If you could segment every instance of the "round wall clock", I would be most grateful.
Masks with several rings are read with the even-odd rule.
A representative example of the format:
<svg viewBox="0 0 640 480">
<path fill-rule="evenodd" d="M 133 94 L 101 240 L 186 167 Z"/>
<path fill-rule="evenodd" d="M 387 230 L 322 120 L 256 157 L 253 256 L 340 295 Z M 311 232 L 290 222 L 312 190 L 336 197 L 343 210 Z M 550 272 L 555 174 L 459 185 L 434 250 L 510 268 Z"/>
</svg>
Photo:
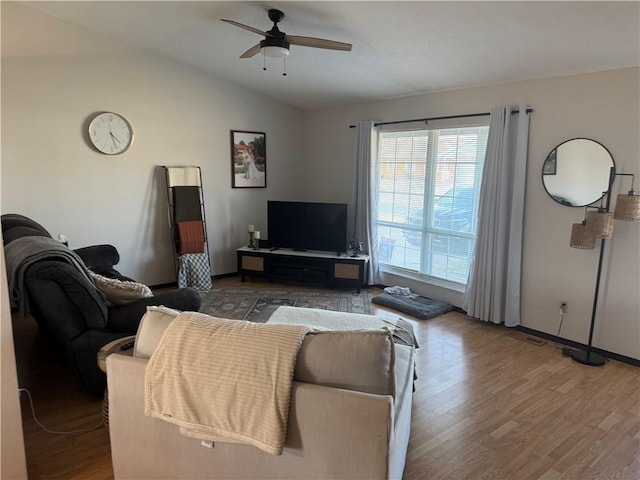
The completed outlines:
<svg viewBox="0 0 640 480">
<path fill-rule="evenodd" d="M 97 115 L 92 119 L 89 125 L 89 138 L 93 146 L 101 153 L 111 155 L 116 155 L 125 152 L 131 145 L 133 141 L 133 131 L 129 122 L 122 116 L 116 113 L 110 112 L 105 112 Z"/>
</svg>

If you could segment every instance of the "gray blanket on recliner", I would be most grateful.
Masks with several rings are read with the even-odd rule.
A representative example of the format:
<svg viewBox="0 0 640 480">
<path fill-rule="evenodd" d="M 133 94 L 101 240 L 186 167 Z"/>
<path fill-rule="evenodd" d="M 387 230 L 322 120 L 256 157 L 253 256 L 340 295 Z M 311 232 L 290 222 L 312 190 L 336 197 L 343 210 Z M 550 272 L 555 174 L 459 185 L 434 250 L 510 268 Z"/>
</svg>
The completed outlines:
<svg viewBox="0 0 640 480">
<path fill-rule="evenodd" d="M 39 236 L 27 236 L 15 240 L 5 246 L 5 255 L 10 301 L 12 307 L 19 307 L 21 315 L 25 316 L 29 315 L 29 305 L 27 291 L 25 287 L 25 274 L 28 268 L 35 263 L 42 260 L 57 260 L 70 264 L 78 270 L 86 280 L 87 291 L 94 297 L 97 303 L 104 303 L 97 289 L 89 277 L 88 270 L 81 258 L 74 252 L 64 245 L 52 238 Z"/>
</svg>

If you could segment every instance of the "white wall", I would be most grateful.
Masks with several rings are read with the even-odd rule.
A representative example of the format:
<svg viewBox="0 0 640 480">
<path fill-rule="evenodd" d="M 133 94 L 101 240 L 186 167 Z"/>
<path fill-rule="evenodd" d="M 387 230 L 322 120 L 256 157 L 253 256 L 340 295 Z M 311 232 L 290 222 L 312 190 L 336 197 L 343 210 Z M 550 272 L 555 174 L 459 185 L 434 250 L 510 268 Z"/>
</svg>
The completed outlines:
<svg viewBox="0 0 640 480">
<path fill-rule="evenodd" d="M 23 6 L 2 4 L 3 30 L 24 35 L 31 51 L 2 61 L 2 213 L 21 213 L 41 223 L 54 237 L 64 232 L 72 248 L 101 243 L 115 244 L 121 255 L 120 272 L 151 285 L 175 281 L 171 240 L 167 219 L 167 197 L 160 165 L 198 165 L 202 169 L 206 215 L 214 275 L 236 271 L 235 249 L 247 242 L 246 225 L 251 223 L 266 231 L 266 200 L 295 196 L 299 163 L 302 112 L 194 69 L 123 45 Z M 231 189 L 230 129 L 267 132 L 267 189 Z M 119 156 L 102 155 L 90 147 L 85 132 L 91 116 L 100 111 L 115 111 L 125 116 L 133 125 L 135 140 L 130 150 Z M 50 40 L 64 45 L 53 54 L 33 56 L 32 51 L 53 51 L 46 45 Z"/>
<path fill-rule="evenodd" d="M 560 206 L 547 195 L 541 181 L 541 169 L 546 156 L 557 145 L 568 138 L 587 137 L 599 141 L 612 153 L 618 172 L 640 174 L 640 151 L 638 139 L 640 128 L 640 69 L 633 68 L 593 74 L 513 83 L 497 86 L 458 90 L 305 113 L 305 144 L 309 159 L 305 171 L 308 197 L 350 202 L 351 192 L 354 131 L 347 126 L 361 120 L 387 121 L 488 111 L 494 106 L 504 104 L 527 104 L 536 109 L 531 117 L 523 265 L 522 324 L 527 327 L 554 335 L 558 333 L 560 301 L 566 301 L 569 309 L 560 336 L 583 343 L 587 342 L 592 307 L 599 250 L 576 250 L 569 247 L 571 224 L 583 220 L 583 209 Z M 605 244 L 605 263 L 594 340 L 595 346 L 640 360 L 640 261 L 639 256 L 640 224 L 616 221 L 613 239 Z M 406 285 L 424 294 L 461 305 L 461 295 L 388 276 L 384 283 Z M 629 181 L 620 176 L 613 185 L 617 192 L 629 189 Z"/>
</svg>

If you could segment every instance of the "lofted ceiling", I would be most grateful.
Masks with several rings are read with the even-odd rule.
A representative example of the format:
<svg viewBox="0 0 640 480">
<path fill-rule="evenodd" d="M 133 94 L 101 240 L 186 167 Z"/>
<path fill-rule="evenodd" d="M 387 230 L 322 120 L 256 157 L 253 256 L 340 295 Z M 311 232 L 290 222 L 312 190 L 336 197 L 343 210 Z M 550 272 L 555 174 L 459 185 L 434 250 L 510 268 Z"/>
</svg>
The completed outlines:
<svg viewBox="0 0 640 480">
<path fill-rule="evenodd" d="M 20 2 L 44 14 L 81 26 L 127 45 L 133 45 L 179 61 L 301 109 L 314 109 L 481 85 L 594 72 L 640 65 L 640 2 L 561 2 L 347 1 L 279 1 L 274 2 L 224 1 L 77 1 L 64 2 Z M 264 57 L 260 54 L 250 59 L 238 59 L 241 54 L 261 40 L 261 36 L 219 21 L 224 17 L 265 31 L 272 27 L 266 13 L 269 8 L 278 8 L 287 15 L 278 27 L 287 34 L 325 38 L 354 44 L 351 52 L 345 52 L 293 46 L 286 62 L 287 76 L 282 76 L 284 65 L 281 59 L 266 58 L 267 71 L 263 70 Z M 46 49 L 58 48 L 65 32 L 48 32 L 46 28 L 24 29 L 5 24 L 5 8 L 9 2 L 2 2 L 2 55 L 7 57 L 23 55 L 47 55 Z"/>
</svg>

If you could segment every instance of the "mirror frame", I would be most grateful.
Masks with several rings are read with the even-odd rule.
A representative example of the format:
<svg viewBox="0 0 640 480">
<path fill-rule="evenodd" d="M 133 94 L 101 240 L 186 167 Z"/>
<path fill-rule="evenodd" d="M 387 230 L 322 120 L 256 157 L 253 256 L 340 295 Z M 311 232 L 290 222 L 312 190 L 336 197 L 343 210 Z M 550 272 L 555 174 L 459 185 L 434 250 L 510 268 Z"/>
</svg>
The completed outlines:
<svg viewBox="0 0 640 480">
<path fill-rule="evenodd" d="M 616 164 L 612 154 L 603 144 L 593 139 L 584 137 L 576 137 L 565 140 L 554 147 L 545 158 L 541 170 L 541 181 L 548 196 L 555 202 L 563 206 L 582 208 L 588 205 L 591 205 L 601 200 L 611 188 L 611 186 L 614 176 L 610 174 L 612 167 L 615 175 Z M 553 167 L 550 167 L 551 163 L 549 163 L 552 157 L 553 156 L 557 155 L 557 149 L 567 143 L 576 140 L 586 140 L 594 143 L 600 146 L 608 154 L 611 161 L 611 166 L 607 174 L 608 178 L 607 183 L 607 190 L 604 191 L 590 202 L 578 205 L 567 204 L 560 201 L 554 197 L 547 187 L 545 180 L 546 176 L 555 174 L 556 168 L 556 163 L 553 161 Z M 553 168 L 553 173 L 548 169 Z"/>
</svg>

